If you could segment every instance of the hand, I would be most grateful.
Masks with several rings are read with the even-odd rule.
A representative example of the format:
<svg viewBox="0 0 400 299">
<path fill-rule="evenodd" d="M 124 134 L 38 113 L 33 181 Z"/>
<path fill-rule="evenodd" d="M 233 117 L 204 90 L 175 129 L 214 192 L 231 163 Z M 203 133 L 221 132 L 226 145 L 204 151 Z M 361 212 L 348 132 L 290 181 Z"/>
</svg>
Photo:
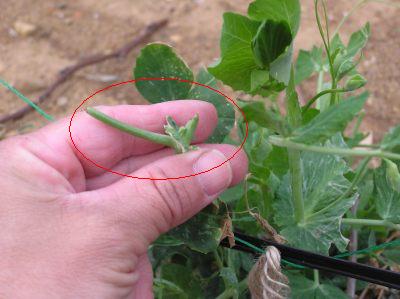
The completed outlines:
<svg viewBox="0 0 400 299">
<path fill-rule="evenodd" d="M 149 245 L 161 234 L 184 222 L 216 199 L 221 192 L 241 181 L 247 171 L 247 158 L 241 150 L 231 161 L 208 173 L 185 179 L 161 181 L 141 180 L 118 176 L 104 171 L 85 160 L 71 145 L 68 129 L 69 119 L 63 119 L 33 133 L 8 139 L 0 143 L 0 258 L 0 298 L 152 298 L 152 270 L 146 253 Z M 72 125 L 73 138 L 79 149 L 97 163 L 117 171 L 140 177 L 175 177 L 203 171 L 221 163 L 234 152 L 235 148 L 229 145 L 201 145 L 212 132 L 217 122 L 217 115 L 213 105 L 200 101 L 175 101 L 155 105 L 100 107 L 101 111 L 113 117 L 141 128 L 162 133 L 166 115 L 171 115 L 181 126 L 199 112 L 200 121 L 195 137 L 195 142 L 200 144 L 201 149 L 177 156 L 169 149 L 123 133 L 92 118 L 84 112 L 77 114 Z"/>
</svg>

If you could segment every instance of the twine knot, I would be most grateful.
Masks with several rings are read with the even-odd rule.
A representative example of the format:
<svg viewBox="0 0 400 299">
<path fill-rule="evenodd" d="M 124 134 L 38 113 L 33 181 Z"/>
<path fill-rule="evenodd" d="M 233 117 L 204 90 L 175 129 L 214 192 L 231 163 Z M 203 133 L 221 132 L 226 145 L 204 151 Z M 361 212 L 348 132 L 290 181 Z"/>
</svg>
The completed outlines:
<svg viewBox="0 0 400 299">
<path fill-rule="evenodd" d="M 256 262 L 249 274 L 248 284 L 252 299 L 283 299 L 288 298 L 290 291 L 288 278 L 281 272 L 281 258 L 279 250 L 276 247 L 270 246 L 266 248 L 265 253 Z"/>
</svg>

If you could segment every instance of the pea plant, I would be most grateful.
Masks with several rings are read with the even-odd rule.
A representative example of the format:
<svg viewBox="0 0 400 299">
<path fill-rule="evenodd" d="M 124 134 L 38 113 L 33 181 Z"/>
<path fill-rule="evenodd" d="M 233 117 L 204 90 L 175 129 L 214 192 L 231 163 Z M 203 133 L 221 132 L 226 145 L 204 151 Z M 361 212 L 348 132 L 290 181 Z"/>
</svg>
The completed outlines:
<svg viewBox="0 0 400 299">
<path fill-rule="evenodd" d="M 369 93 L 363 90 L 366 80 L 357 70 L 365 46 L 370 35 L 370 25 L 367 24 L 352 34 L 345 44 L 337 31 L 330 35 L 325 2 L 315 0 L 316 23 L 322 38 L 322 46 L 300 51 L 295 56 L 293 44 L 299 29 L 301 8 L 299 0 L 256 0 L 249 4 L 247 15 L 228 12 L 224 14 L 220 45 L 221 57 L 213 64 L 195 74 L 169 45 L 158 43 L 150 44 L 142 49 L 134 68 L 134 78 L 178 78 L 218 88 L 218 80 L 237 92 L 239 104 L 249 124 L 249 135 L 244 147 L 250 161 L 250 173 L 244 183 L 225 192 L 216 203 L 208 207 L 186 223 L 174 229 L 155 242 L 150 251 L 155 275 L 154 290 L 157 298 L 248 298 L 247 276 L 254 263 L 253 255 L 219 247 L 220 238 L 233 235 L 233 229 L 255 236 L 279 239 L 290 246 L 327 255 L 333 255 L 348 251 L 350 233 L 357 229 L 359 249 L 369 247 L 391 238 L 392 233 L 400 230 L 400 126 L 390 129 L 379 144 L 362 144 L 367 135 L 359 130 L 364 115 L 363 108 Z M 219 118 L 218 126 L 207 142 L 239 144 L 245 135 L 245 121 L 222 95 L 201 86 L 175 80 L 135 82 L 139 92 L 151 103 L 191 98 L 207 101 L 215 105 Z M 291 298 L 346 298 L 346 279 L 286 265 L 284 271 L 290 280 Z M 166 135 L 144 132 L 113 120 L 93 109 L 88 109 L 91 115 L 129 133 L 172 147 L 179 153 L 194 149 L 190 142 L 198 120 L 197 116 L 181 129 L 169 117 L 166 127 Z M 380 267 L 399 269 L 400 255 L 395 249 L 359 255 L 359 261 Z M 295 88 L 306 80 L 316 80 L 315 96 L 301 102 Z M 358 281 L 355 292 L 361 292 L 367 285 Z"/>
</svg>

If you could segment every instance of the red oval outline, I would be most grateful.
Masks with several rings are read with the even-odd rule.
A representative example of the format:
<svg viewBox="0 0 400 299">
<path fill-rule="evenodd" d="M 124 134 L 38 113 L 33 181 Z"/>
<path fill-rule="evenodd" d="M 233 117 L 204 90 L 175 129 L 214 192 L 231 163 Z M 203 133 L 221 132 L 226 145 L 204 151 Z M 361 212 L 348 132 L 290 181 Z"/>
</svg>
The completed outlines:
<svg viewBox="0 0 400 299">
<path fill-rule="evenodd" d="M 248 135 L 248 123 L 246 119 L 245 115 L 242 109 L 229 97 L 218 90 L 211 87 L 207 85 L 193 81 L 179 78 L 166 78 L 162 77 L 158 78 L 148 78 L 144 77 L 141 78 L 115 83 L 104 88 L 96 91 L 92 94 L 83 100 L 79 106 L 75 109 L 70 119 L 69 128 L 68 128 L 70 136 L 71 141 L 74 147 L 86 160 L 90 162 L 94 165 L 106 171 L 120 176 L 127 177 L 134 179 L 147 180 L 155 180 L 159 181 L 183 179 L 192 177 L 209 172 L 221 166 L 234 158 L 237 154 L 243 147 L 247 139 Z M 246 126 L 246 133 L 243 141 L 236 151 L 225 161 L 220 164 L 209 169 L 201 172 L 189 175 L 169 178 L 155 178 L 137 177 L 122 173 L 118 172 L 100 165 L 87 157 L 83 152 L 79 150 L 73 139 L 71 129 L 72 121 L 78 110 L 83 104 L 96 95 L 102 92 L 112 88 L 118 86 L 130 83 L 134 83 L 138 81 L 178 81 L 184 83 L 188 83 L 193 84 L 207 88 L 223 96 L 224 98 L 229 100 L 241 113 L 245 122 Z"/>
</svg>

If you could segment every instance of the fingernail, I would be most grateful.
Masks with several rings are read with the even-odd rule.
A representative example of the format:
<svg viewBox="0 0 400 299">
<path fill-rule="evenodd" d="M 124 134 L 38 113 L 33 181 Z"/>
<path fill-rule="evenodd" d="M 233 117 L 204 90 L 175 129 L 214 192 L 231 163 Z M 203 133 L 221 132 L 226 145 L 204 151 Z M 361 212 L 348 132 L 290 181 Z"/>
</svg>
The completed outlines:
<svg viewBox="0 0 400 299">
<path fill-rule="evenodd" d="M 200 173 L 209 170 L 208 172 L 200 174 L 196 176 L 205 193 L 210 197 L 213 197 L 213 199 L 223 191 L 229 186 L 232 180 L 232 169 L 229 162 L 227 162 L 220 166 L 214 169 L 210 170 L 212 168 L 219 165 L 227 160 L 224 154 L 217 150 L 211 150 L 201 155 L 194 165 L 194 173 Z"/>
</svg>

